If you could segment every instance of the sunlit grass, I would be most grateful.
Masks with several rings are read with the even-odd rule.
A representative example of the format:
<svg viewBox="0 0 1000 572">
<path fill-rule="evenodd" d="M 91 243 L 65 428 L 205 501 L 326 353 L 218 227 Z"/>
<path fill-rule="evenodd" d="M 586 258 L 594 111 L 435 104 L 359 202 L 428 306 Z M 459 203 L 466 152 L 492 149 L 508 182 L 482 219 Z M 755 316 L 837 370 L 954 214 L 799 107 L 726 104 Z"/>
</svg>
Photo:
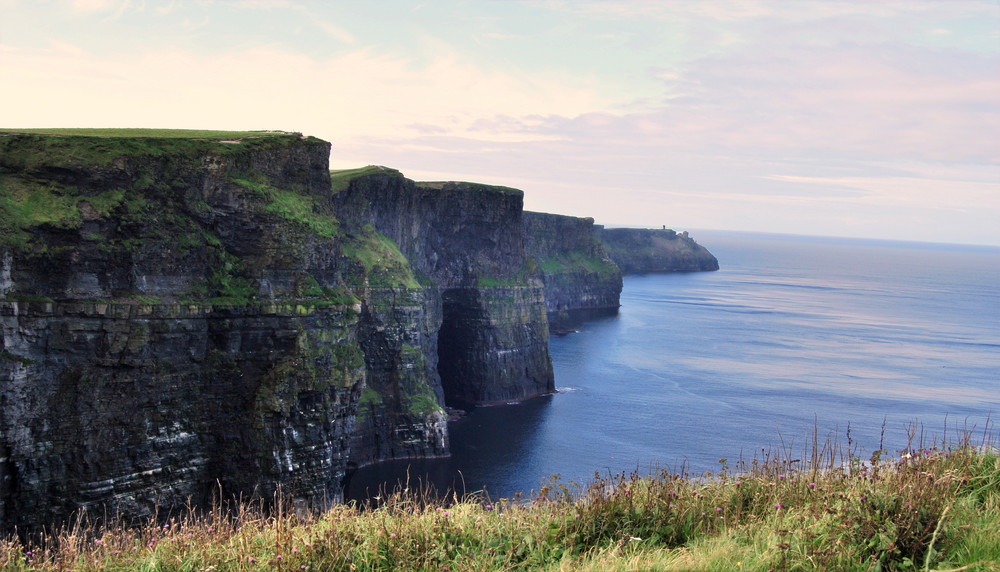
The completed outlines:
<svg viewBox="0 0 1000 572">
<path fill-rule="evenodd" d="M 967 437 L 957 444 L 910 448 L 897 454 L 880 451 L 866 461 L 820 448 L 808 464 L 783 455 L 768 455 L 731 468 L 721 459 L 719 472 L 694 478 L 664 470 L 650 476 L 634 474 L 598 475 L 586 487 L 553 479 L 527 498 L 491 499 L 483 493 L 442 499 L 421 488 L 406 488 L 382 495 L 377 506 L 337 505 L 318 515 L 297 513 L 281 503 L 266 511 L 261 505 L 245 504 L 202 512 L 192 510 L 138 526 L 89 524 L 85 520 L 31 540 L 8 539 L 0 545 L 0 567 L 7 570 L 710 570 L 1000 570 L 1000 458 L 994 445 Z"/>
</svg>

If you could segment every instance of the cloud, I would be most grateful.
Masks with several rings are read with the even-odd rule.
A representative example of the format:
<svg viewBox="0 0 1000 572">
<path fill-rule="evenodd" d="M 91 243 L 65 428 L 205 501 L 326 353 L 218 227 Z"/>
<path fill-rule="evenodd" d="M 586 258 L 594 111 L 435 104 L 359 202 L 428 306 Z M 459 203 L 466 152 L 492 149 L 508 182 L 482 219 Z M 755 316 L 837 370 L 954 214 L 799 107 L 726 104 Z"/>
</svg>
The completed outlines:
<svg viewBox="0 0 1000 572">
<path fill-rule="evenodd" d="M 69 4 L 73 11 L 82 12 L 94 12 L 108 10 L 120 3 L 116 0 L 70 0 Z"/>
<path fill-rule="evenodd" d="M 344 12 L 321 9 L 318 4 L 263 1 L 204 5 L 192 13 L 183 2 L 157 18 L 177 25 L 134 49 L 122 50 L 68 32 L 45 34 L 0 48 L 5 81 L 20 87 L 3 96 L 23 126 L 130 126 L 300 130 L 332 141 L 334 167 L 386 164 L 418 177 L 470 179 L 525 188 L 528 208 L 597 217 L 607 223 L 762 229 L 833 234 L 835 225 L 870 225 L 882 218 L 880 231 L 913 238 L 936 213 L 971 241 L 1000 241 L 990 217 L 1000 218 L 1000 144 L 1000 79 L 997 52 L 958 42 L 969 35 L 961 22 L 932 17 L 940 3 L 798 2 L 778 7 L 772 2 L 696 3 L 622 2 L 518 3 L 518 17 L 538 17 L 527 27 L 492 12 L 472 12 L 442 23 L 442 12 L 404 13 L 405 22 L 385 21 L 366 29 Z M 275 38 L 243 32 L 262 18 L 281 20 L 281 29 L 297 31 Z M 129 4 L 96 1 L 80 4 L 78 14 L 106 15 Z M 185 19 L 206 21 L 197 34 L 177 33 Z M 490 22 L 454 34 L 457 22 Z M 36 37 L 60 39 L 40 48 Z M 954 14 L 976 12 L 963 3 Z M 934 47 L 918 43 L 933 36 Z M 102 18 L 110 32 L 116 23 Z"/>
<path fill-rule="evenodd" d="M 439 52 L 438 57 L 421 64 L 411 58 L 361 49 L 320 60 L 270 46 L 209 56 L 178 49 L 160 49 L 99 55 L 65 42 L 46 49 L 8 49 L 5 59 L 5 81 L 23 88 L 9 94 L 9 105 L 24 110 L 19 119 L 27 125 L 148 125 L 151 120 L 188 125 L 264 126 L 312 131 L 322 126 L 328 137 L 380 136 L 418 136 L 426 133 L 428 124 L 452 134 L 490 139 L 539 138 L 510 128 L 497 112 L 517 118 L 558 112 L 581 113 L 608 103 L 584 81 L 570 81 L 480 69 L 452 52 Z"/>
<path fill-rule="evenodd" d="M 117 18 L 123 15 L 131 6 L 131 0 L 69 0 L 69 6 L 72 12 L 81 13 L 100 13 L 113 11 L 112 17 Z"/>
</svg>

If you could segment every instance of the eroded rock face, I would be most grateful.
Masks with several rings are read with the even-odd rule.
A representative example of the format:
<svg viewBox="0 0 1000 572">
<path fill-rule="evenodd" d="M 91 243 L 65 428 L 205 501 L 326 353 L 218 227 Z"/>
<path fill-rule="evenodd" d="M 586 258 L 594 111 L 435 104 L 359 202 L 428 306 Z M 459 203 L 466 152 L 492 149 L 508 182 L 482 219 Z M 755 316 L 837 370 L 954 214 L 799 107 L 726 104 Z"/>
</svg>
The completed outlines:
<svg viewBox="0 0 1000 572">
<path fill-rule="evenodd" d="M 438 369 L 447 404 L 454 406 L 520 400 L 555 391 L 548 349 L 543 285 L 539 272 L 526 255 L 523 219 L 523 193 L 515 189 L 467 183 L 414 183 L 393 170 L 383 170 L 353 178 L 333 199 L 340 218 L 370 225 L 395 242 L 419 275 L 441 292 L 443 322 L 438 340 Z"/>
<path fill-rule="evenodd" d="M 271 498 L 278 489 L 308 506 L 338 500 L 344 473 L 357 466 L 388 459 L 449 455 L 445 403 L 460 406 L 521 400 L 554 391 L 548 347 L 548 312 L 617 306 L 621 277 L 594 239 L 593 220 L 523 212 L 521 190 L 466 183 L 414 183 L 391 169 L 371 168 L 330 180 L 328 143 L 296 134 L 256 136 L 238 140 L 67 137 L 0 134 L 0 530 L 28 530 L 61 521 L 80 509 L 132 518 L 233 496 Z"/>
<path fill-rule="evenodd" d="M 611 260 L 598 238 L 598 231 L 592 218 L 582 218 L 544 213 L 525 212 L 526 251 L 534 258 L 541 271 L 545 287 L 546 306 L 549 313 L 550 322 L 558 322 L 561 313 L 584 311 L 616 310 L 620 305 L 620 295 L 622 288 L 622 275 L 616 264 Z"/>
<path fill-rule="evenodd" d="M 80 508 L 137 518 L 192 502 L 207 505 L 215 495 L 270 498 L 278 487 L 307 505 L 339 499 L 342 477 L 352 464 L 358 409 L 369 378 L 382 384 L 384 369 L 396 368 L 403 404 L 410 395 L 430 395 L 410 417 L 392 417 L 384 424 L 394 436 L 407 427 L 424 432 L 403 438 L 413 454 L 448 454 L 435 361 L 440 313 L 396 247 L 369 228 L 345 234 L 329 205 L 328 143 L 291 134 L 230 143 L 199 140 L 0 136 L 0 357 L 0 528 L 25 530 L 59 521 Z M 381 356 L 406 356 L 383 364 Z"/>
<path fill-rule="evenodd" d="M 678 233 L 669 229 L 643 229 L 615 228 L 600 230 L 599 236 L 610 257 L 620 268 L 624 274 L 658 272 L 714 271 L 719 269 L 718 260 L 709 251 L 689 237 L 687 232 Z"/>
<path fill-rule="evenodd" d="M 360 400 L 351 440 L 351 466 L 355 467 L 390 459 L 444 457 L 448 455 L 447 416 L 441 407 L 445 402 L 438 371 L 438 333 L 442 321 L 441 296 L 435 288 L 415 289 L 382 289 L 370 292 L 362 308 L 359 334 L 367 368 L 367 383 Z"/>
<path fill-rule="evenodd" d="M 208 504 L 214 494 L 271 496 L 280 485 L 307 504 L 338 499 L 348 456 L 348 428 L 366 375 L 357 339 L 358 315 L 349 308 L 316 309 L 305 315 L 295 306 L 220 309 L 207 306 L 121 304 L 97 302 L 6 302 L 0 303 L 0 318 L 5 356 L 0 362 L 0 427 L 5 456 L 0 473 L 3 483 L 0 507 L 4 525 L 24 529 L 60 520 L 81 507 L 131 517 L 164 513 L 185 503 Z"/>
</svg>

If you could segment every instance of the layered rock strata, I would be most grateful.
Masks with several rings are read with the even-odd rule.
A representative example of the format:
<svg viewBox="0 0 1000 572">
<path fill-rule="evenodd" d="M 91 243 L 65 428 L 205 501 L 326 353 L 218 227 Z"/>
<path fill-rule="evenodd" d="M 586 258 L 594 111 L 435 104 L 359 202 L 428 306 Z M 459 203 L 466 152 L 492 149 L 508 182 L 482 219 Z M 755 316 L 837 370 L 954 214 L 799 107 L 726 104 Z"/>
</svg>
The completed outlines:
<svg viewBox="0 0 1000 572">
<path fill-rule="evenodd" d="M 553 392 L 554 383 L 547 343 L 547 323 L 543 284 L 537 268 L 525 252 L 525 233 L 523 223 L 523 193 L 517 189 L 468 183 L 414 183 L 394 170 L 375 167 L 343 175 L 342 181 L 335 181 L 333 202 L 342 219 L 370 226 L 399 245 L 420 279 L 441 292 L 443 322 L 438 339 L 439 372 L 447 404 L 461 406 L 519 400 Z"/>
<path fill-rule="evenodd" d="M 369 227 L 345 230 L 331 212 L 328 143 L 293 133 L 232 141 L 176 139 L 47 137 L 15 134 L 0 139 L 0 527 L 26 529 L 55 522 L 81 508 L 131 517 L 167 512 L 189 501 L 207 505 L 215 495 L 269 498 L 279 487 L 305 504 L 321 504 L 339 498 L 342 479 L 351 464 L 400 455 L 447 455 L 447 434 L 436 362 L 437 333 L 441 323 L 439 294 L 419 283 L 394 244 Z M 394 398 L 378 404 L 363 399 L 369 387 L 385 391 Z M 380 428 L 363 431 L 365 415 L 387 420 Z"/>
<path fill-rule="evenodd" d="M 270 133 L 231 139 L 77 137 L 0 134 L 0 530 L 28 530 L 61 521 L 80 509 L 132 518 L 166 513 L 188 502 L 205 506 L 217 497 L 271 498 L 279 489 L 305 505 L 320 506 L 340 498 L 342 477 L 354 467 L 383 460 L 449 455 L 445 405 L 461 406 L 516 401 L 553 392 L 554 380 L 547 346 L 549 317 L 570 311 L 617 308 L 622 277 L 596 240 L 593 220 L 525 212 L 520 190 L 468 183 L 417 183 L 380 166 L 330 174 L 329 143 L 294 133 Z M 694 242 L 676 235 L 651 241 L 682 244 Z"/>
<path fill-rule="evenodd" d="M 619 307 L 622 287 L 622 274 L 618 267 L 610 258 L 598 238 L 598 230 L 592 218 L 581 218 L 546 213 L 524 212 L 527 253 L 534 258 L 540 270 L 545 288 L 546 305 L 550 321 L 556 323 L 568 313 L 614 311 Z"/>
</svg>

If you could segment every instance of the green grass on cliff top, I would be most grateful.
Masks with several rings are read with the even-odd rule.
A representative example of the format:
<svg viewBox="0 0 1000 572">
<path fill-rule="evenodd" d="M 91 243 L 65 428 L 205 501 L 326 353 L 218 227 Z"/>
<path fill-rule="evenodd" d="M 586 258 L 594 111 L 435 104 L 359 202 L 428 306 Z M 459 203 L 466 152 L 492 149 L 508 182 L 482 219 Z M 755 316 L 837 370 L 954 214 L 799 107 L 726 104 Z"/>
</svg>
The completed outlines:
<svg viewBox="0 0 1000 572">
<path fill-rule="evenodd" d="M 499 192 L 510 195 L 523 195 L 523 191 L 512 187 L 482 183 L 462 181 L 426 181 L 415 183 L 419 187 L 434 189 L 443 189 L 447 185 L 453 185 L 458 190 L 481 191 L 490 191 Z"/>
<path fill-rule="evenodd" d="M 377 174 L 387 174 L 400 177 L 404 176 L 400 171 L 388 167 L 372 165 L 359 168 L 335 170 L 330 170 L 331 186 L 332 192 L 337 193 L 346 189 L 349 185 L 351 180 L 359 177 Z"/>
<path fill-rule="evenodd" d="M 0 134 L 24 134 L 66 136 L 101 137 L 156 138 L 184 138 L 207 139 L 234 139 L 252 137 L 263 137 L 289 135 L 293 133 L 281 131 L 237 131 L 215 130 L 167 129 L 132 128 L 32 128 L 24 129 L 0 128 Z"/>
</svg>

